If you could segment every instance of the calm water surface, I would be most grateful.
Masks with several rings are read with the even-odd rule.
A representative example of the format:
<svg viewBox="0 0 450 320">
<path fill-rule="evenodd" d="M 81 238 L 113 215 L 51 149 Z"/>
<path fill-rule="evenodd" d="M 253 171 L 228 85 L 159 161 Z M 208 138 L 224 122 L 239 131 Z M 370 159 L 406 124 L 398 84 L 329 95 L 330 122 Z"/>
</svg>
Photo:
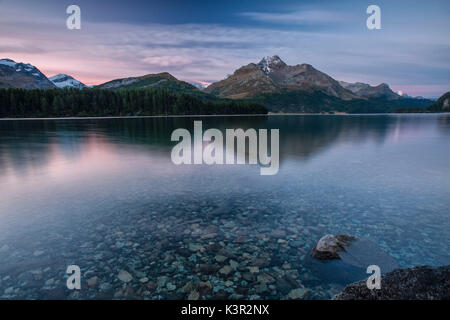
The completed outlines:
<svg viewBox="0 0 450 320">
<path fill-rule="evenodd" d="M 400 267 L 450 264 L 450 115 L 428 115 L 292 116 L 109 119 L 0 121 L 0 299 L 29 298 L 119 298 L 184 299 L 194 292 L 205 298 L 287 298 L 292 289 L 302 288 L 301 297 L 308 299 L 329 299 L 352 280 L 341 281 L 326 279 L 307 263 L 310 250 L 322 235 L 343 233 L 368 238 L 397 260 Z M 280 128 L 280 170 L 276 176 L 260 176 L 258 165 L 173 165 L 170 159 L 171 148 L 170 133 L 177 128 L 193 129 L 193 120 L 203 120 L 203 128 Z M 65 288 L 65 270 L 69 264 L 79 265 L 82 271 L 82 291 L 72 292 Z M 125 271 L 133 278 L 126 283 L 117 276 Z"/>
</svg>

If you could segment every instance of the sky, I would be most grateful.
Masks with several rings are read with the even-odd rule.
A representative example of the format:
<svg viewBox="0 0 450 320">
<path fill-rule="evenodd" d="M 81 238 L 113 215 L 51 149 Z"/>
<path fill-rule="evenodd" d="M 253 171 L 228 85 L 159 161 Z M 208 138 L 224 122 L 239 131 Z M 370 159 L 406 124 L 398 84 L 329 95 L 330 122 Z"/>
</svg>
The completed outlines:
<svg viewBox="0 0 450 320">
<path fill-rule="evenodd" d="M 450 90 L 450 0 L 415 1 L 411 0 L 382 1 L 378 0 L 321 0 L 279 0 L 275 1 L 245 0 L 199 1 L 151 0 L 141 1 L 95 0 L 0 0 L 0 58 L 10 58 L 17 62 L 31 63 L 49 77 L 59 73 L 69 74 L 88 85 L 98 84 L 114 79 L 168 71 L 180 80 L 210 83 L 223 79 L 241 66 L 260 61 L 263 56 L 277 55 L 289 65 L 308 63 L 338 80 L 373 84 L 388 83 L 393 90 L 416 96 L 435 98 Z M 66 26 L 67 14 L 66 9 L 71 3 L 81 7 L 81 30 L 69 30 Z M 381 30 L 369 30 L 366 26 L 367 6 L 377 4 L 381 10 Z"/>
</svg>

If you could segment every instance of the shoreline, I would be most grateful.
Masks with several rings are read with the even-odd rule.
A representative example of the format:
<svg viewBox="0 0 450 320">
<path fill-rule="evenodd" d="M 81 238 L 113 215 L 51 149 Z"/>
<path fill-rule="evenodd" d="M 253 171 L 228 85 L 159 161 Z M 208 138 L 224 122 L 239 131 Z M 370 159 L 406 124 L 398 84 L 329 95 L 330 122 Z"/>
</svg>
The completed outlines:
<svg viewBox="0 0 450 320">
<path fill-rule="evenodd" d="M 59 117 L 41 118 L 43 117 L 35 118 L 0 118 L 0 121 L 22 121 L 29 120 L 27 121 L 40 120 L 79 120 L 124 119 L 134 119 L 157 118 L 184 118 L 207 117 L 256 117 L 279 116 L 369 116 L 390 115 L 394 116 L 405 115 L 436 115 L 441 114 L 446 115 L 450 114 L 450 112 L 437 112 L 433 113 L 351 113 L 337 113 L 333 114 L 315 113 L 279 113 L 257 114 L 229 114 L 207 115 L 166 115 L 144 116 L 102 116 L 98 117 L 94 116 L 90 117 Z"/>
</svg>

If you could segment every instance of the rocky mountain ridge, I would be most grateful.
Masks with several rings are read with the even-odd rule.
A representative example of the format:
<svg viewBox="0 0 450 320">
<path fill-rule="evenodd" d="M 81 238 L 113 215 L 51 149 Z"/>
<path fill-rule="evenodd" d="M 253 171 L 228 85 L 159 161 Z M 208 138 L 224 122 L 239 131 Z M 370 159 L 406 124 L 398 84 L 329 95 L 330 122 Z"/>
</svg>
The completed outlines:
<svg viewBox="0 0 450 320">
<path fill-rule="evenodd" d="M 274 93 L 279 93 L 285 91 L 303 91 L 310 92 L 319 91 L 331 96 L 344 100 L 349 100 L 359 98 L 349 90 L 342 87 L 339 82 L 308 64 L 299 64 L 295 66 L 289 66 L 285 63 L 277 56 L 263 58 L 258 64 L 251 63 L 238 69 L 229 77 L 221 81 L 214 83 L 207 87 L 204 91 L 221 97 L 230 98 L 250 98 L 261 94 Z"/>
<path fill-rule="evenodd" d="M 57 88 L 41 71 L 34 66 L 30 64 L 21 63 L 16 62 L 10 59 L 0 59 L 0 88 L 12 88 L 35 89 L 46 89 Z"/>
</svg>

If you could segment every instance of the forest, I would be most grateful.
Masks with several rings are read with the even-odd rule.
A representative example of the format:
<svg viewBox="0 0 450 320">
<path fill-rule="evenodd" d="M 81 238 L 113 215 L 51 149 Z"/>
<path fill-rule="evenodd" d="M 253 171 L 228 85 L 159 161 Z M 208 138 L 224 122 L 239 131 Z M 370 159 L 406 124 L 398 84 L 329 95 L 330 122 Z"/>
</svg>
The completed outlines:
<svg viewBox="0 0 450 320">
<path fill-rule="evenodd" d="M 86 88 L 81 90 L 77 89 L 59 89 L 37 90 L 13 89 L 0 89 L 0 118 L 23 118 L 46 117 L 95 117 L 118 116 L 149 116 L 172 115 L 208 115 L 231 114 L 265 114 L 269 111 L 259 103 L 248 101 L 237 101 L 221 99 L 213 99 L 201 98 L 182 93 L 176 93 L 168 89 L 143 89 L 107 90 Z"/>
</svg>

